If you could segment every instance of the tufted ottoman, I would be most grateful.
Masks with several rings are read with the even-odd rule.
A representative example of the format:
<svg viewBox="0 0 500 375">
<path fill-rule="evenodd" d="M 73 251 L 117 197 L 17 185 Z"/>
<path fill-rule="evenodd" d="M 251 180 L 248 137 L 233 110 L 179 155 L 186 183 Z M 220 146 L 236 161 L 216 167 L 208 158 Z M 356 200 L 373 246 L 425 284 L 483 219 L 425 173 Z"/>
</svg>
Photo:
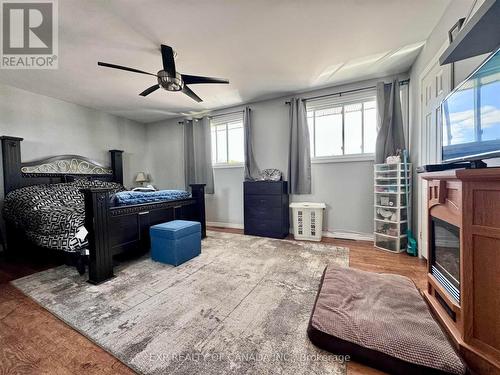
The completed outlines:
<svg viewBox="0 0 500 375">
<path fill-rule="evenodd" d="M 197 256 L 201 253 L 201 224 L 197 222 L 181 220 L 176 220 L 159 224 L 150 227 L 151 249 L 151 258 L 155 261 L 177 266 Z"/>
</svg>

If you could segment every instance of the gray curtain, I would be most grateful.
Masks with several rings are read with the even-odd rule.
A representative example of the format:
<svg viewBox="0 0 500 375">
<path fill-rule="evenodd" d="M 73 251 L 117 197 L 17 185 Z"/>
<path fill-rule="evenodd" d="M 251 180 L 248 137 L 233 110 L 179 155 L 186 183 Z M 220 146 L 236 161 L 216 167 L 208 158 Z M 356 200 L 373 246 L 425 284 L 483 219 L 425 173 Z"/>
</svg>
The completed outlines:
<svg viewBox="0 0 500 375">
<path fill-rule="evenodd" d="M 377 126 L 378 133 L 377 133 L 375 157 L 376 163 L 385 163 L 387 156 L 395 155 L 397 151 L 405 149 L 404 129 L 401 106 L 400 93 L 400 87 L 399 80 L 395 80 L 390 84 L 384 84 L 384 82 L 377 83 L 377 107 L 378 111 Z"/>
<path fill-rule="evenodd" d="M 293 98 L 290 102 L 290 128 L 289 151 L 288 180 L 290 194 L 311 194 L 311 165 L 310 146 L 309 131 L 307 121 L 307 117 L 305 101 L 299 98 Z"/>
<path fill-rule="evenodd" d="M 197 183 L 202 183 L 206 184 L 205 192 L 208 194 L 214 194 L 214 182 L 212 164 L 211 146 L 210 123 L 208 116 L 198 120 L 184 120 L 184 161 L 185 179 L 186 189 L 190 184 Z"/>
<path fill-rule="evenodd" d="M 256 179 L 260 175 L 260 171 L 254 157 L 253 148 L 252 126 L 251 119 L 251 111 L 249 107 L 246 107 L 244 111 L 243 123 L 244 133 L 245 171 L 245 180 L 252 180 Z"/>
</svg>

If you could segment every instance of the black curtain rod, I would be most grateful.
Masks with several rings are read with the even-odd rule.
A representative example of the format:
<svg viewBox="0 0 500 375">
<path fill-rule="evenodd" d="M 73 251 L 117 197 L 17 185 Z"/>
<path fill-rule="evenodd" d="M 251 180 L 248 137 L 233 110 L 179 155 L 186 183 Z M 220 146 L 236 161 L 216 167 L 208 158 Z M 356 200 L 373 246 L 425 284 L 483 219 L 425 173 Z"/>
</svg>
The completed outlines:
<svg viewBox="0 0 500 375">
<path fill-rule="evenodd" d="M 318 99 L 326 97 L 334 96 L 338 95 L 341 96 L 344 94 L 361 91 L 372 89 L 376 88 L 376 84 L 375 86 L 371 86 L 362 88 L 355 89 L 343 91 L 335 93 L 321 95 L 307 98 L 303 99 L 306 100 L 311 100 Z M 404 85 L 408 84 L 410 80 L 406 79 L 407 80 L 403 80 L 399 81 L 400 85 Z M 285 101 L 285 104 L 290 104 L 290 101 Z"/>
</svg>

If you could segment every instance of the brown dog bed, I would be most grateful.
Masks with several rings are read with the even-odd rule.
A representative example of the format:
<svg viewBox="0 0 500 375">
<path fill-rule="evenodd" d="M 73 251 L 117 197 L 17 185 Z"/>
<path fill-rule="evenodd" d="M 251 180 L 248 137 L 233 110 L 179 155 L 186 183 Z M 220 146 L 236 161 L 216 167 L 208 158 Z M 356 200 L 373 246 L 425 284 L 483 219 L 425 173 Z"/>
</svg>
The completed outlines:
<svg viewBox="0 0 500 375">
<path fill-rule="evenodd" d="M 432 316 L 425 302 L 411 280 L 400 275 L 378 274 L 334 266 L 330 266 L 325 269 L 308 327 L 308 335 L 312 343 L 325 350 L 338 354 L 349 355 L 351 359 L 393 374 L 463 374 L 467 371 L 461 360 Z"/>
</svg>

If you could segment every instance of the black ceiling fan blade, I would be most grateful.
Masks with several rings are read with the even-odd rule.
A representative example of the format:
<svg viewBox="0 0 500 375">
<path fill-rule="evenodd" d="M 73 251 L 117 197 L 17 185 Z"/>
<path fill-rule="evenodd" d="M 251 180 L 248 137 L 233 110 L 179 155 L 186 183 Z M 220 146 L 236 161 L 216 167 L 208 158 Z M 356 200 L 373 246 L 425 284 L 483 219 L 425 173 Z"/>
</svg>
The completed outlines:
<svg viewBox="0 0 500 375">
<path fill-rule="evenodd" d="M 157 90 L 160 86 L 157 84 L 148 88 L 139 94 L 141 96 L 146 96 Z"/>
<path fill-rule="evenodd" d="M 176 70 L 174 58 L 174 54 L 173 49 L 169 46 L 163 45 L 162 43 L 161 47 L 161 51 L 163 64 L 164 71 L 165 70 L 170 76 L 175 77 L 176 73 Z"/>
<path fill-rule="evenodd" d="M 98 62 L 98 66 L 102 66 L 105 67 L 118 69 L 132 72 L 150 75 L 157 77 L 157 75 L 136 69 L 118 65 L 102 62 Z"/>
<path fill-rule="evenodd" d="M 212 77 L 207 77 L 191 75 L 182 74 L 182 78 L 185 84 L 201 84 L 208 83 L 225 84 L 229 84 L 229 81 L 225 79 L 218 78 Z"/>
<path fill-rule="evenodd" d="M 202 102 L 203 100 L 192 91 L 189 87 L 185 86 L 184 86 L 182 90 L 183 93 L 187 95 L 194 100 L 198 102 Z"/>
</svg>

